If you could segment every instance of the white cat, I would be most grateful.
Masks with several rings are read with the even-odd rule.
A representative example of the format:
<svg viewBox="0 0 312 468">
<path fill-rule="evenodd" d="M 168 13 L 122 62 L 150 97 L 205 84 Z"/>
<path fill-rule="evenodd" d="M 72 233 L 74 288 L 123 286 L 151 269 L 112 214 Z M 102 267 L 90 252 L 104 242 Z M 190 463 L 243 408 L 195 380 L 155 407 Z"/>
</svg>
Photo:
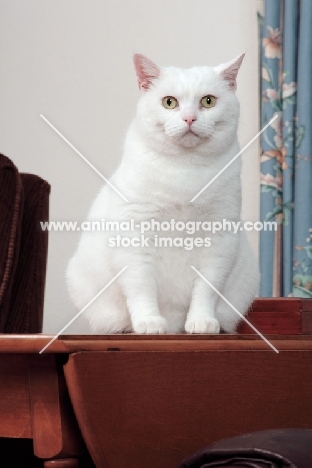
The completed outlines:
<svg viewBox="0 0 312 468">
<path fill-rule="evenodd" d="M 240 157 L 232 164 L 192 203 L 193 198 L 239 151 L 237 136 L 239 104 L 235 95 L 237 73 L 243 59 L 243 55 L 228 63 L 213 67 L 204 66 L 187 69 L 158 67 L 145 56 L 137 54 L 134 59 L 141 95 L 137 108 L 137 113 L 127 133 L 122 162 L 109 181 L 130 201 L 126 201 L 108 185 L 104 186 L 92 205 L 88 220 L 126 221 L 134 219 L 136 224 L 153 219 L 160 222 L 167 221 L 240 221 L 241 204 Z M 211 238 L 211 247 L 203 246 L 187 250 L 183 247 L 157 247 L 153 240 L 155 232 L 148 234 L 149 246 L 131 247 L 109 247 L 109 240 L 112 236 L 141 237 L 139 229 L 129 232 L 84 232 L 76 252 L 67 267 L 67 280 L 70 297 L 78 309 L 82 309 L 124 266 L 128 268 L 82 313 L 95 334 L 130 332 L 141 333 L 219 333 L 220 328 L 226 332 L 234 332 L 240 318 L 224 301 L 190 266 L 194 267 L 239 311 L 244 315 L 258 292 L 259 276 L 257 263 L 243 231 L 220 231 L 214 234 L 200 229 L 193 237 Z M 187 232 L 155 233 L 161 237 L 190 237 Z"/>
</svg>

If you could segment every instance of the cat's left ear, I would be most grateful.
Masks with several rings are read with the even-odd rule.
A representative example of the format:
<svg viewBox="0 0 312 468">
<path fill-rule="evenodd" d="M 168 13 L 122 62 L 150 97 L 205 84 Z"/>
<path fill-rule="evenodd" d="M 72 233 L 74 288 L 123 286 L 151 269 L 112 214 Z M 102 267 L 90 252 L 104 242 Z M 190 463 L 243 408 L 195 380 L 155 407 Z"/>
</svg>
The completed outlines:
<svg viewBox="0 0 312 468">
<path fill-rule="evenodd" d="M 223 79 L 227 81 L 230 88 L 234 91 L 236 90 L 236 80 L 238 72 L 239 69 L 241 65 L 245 55 L 245 53 L 243 53 L 232 61 L 222 64 L 216 67 L 216 69 L 220 74 L 223 78 Z"/>
<path fill-rule="evenodd" d="M 147 91 L 150 87 L 154 79 L 158 78 L 160 71 L 159 67 L 156 65 L 149 59 L 145 56 L 140 54 L 135 54 L 133 58 L 136 72 L 138 79 L 139 88 L 144 91 Z"/>
</svg>

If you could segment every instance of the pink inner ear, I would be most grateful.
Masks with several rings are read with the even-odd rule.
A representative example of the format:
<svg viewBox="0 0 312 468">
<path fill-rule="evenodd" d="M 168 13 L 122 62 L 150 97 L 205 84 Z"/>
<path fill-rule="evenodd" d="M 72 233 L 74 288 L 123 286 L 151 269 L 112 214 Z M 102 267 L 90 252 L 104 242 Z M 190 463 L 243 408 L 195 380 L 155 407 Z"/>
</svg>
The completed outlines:
<svg viewBox="0 0 312 468">
<path fill-rule="evenodd" d="M 149 59 L 143 55 L 139 54 L 135 54 L 133 59 L 136 72 L 138 79 L 139 88 L 145 90 L 149 89 L 151 84 L 154 79 L 158 78 L 160 73 L 160 69 Z"/>
<path fill-rule="evenodd" d="M 230 62 L 227 63 L 220 66 L 220 70 L 221 74 L 226 81 L 228 81 L 229 87 L 233 89 L 236 89 L 236 80 L 238 72 L 239 69 L 242 63 L 245 53 Z"/>
</svg>

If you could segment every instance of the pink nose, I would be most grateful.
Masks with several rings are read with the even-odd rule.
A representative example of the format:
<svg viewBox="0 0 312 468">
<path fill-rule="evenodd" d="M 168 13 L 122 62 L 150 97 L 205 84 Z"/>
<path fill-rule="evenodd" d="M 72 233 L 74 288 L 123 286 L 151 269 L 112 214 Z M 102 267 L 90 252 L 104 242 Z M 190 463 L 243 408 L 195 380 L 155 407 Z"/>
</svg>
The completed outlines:
<svg viewBox="0 0 312 468">
<path fill-rule="evenodd" d="M 187 123 L 190 128 L 192 125 L 197 119 L 193 114 L 192 116 L 188 116 L 184 117 L 185 118 L 183 120 Z"/>
</svg>

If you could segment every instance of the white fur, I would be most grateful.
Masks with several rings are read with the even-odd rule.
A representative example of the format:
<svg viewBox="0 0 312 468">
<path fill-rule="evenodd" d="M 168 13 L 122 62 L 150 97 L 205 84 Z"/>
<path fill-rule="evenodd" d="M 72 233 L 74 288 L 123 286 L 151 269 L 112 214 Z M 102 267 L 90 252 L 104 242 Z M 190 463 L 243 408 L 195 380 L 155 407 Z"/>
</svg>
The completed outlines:
<svg viewBox="0 0 312 468">
<path fill-rule="evenodd" d="M 117 221 L 135 219 L 136 223 L 152 219 L 162 221 L 174 219 L 178 221 L 240 221 L 241 202 L 240 157 L 231 165 L 191 204 L 190 200 L 238 153 L 237 129 L 239 114 L 239 106 L 235 93 L 235 79 L 242 57 L 227 64 L 216 67 L 198 67 L 187 69 L 148 67 L 158 71 L 142 85 L 145 64 L 151 62 L 139 55 L 140 62 L 136 68 L 142 93 L 137 109 L 137 113 L 127 133 L 121 164 L 110 180 L 130 202 L 126 202 L 109 186 L 105 184 L 93 204 L 87 219 Z M 70 297 L 78 309 L 82 309 L 125 265 L 129 267 L 83 313 L 93 332 L 100 334 L 133 331 L 137 333 L 219 333 L 220 327 L 227 332 L 234 332 L 240 317 L 190 268 L 194 266 L 244 315 L 258 292 L 259 275 L 256 261 L 243 231 L 215 233 L 197 232 L 194 237 L 211 237 L 211 247 L 196 247 L 192 250 L 176 247 L 169 248 L 143 247 L 108 247 L 108 237 L 119 234 L 141 237 L 139 232 L 124 233 L 90 232 L 83 233 L 77 250 L 67 267 L 67 280 Z M 202 97 L 209 94 L 217 98 L 215 108 L 202 108 L 199 103 Z M 166 96 L 174 96 L 180 105 L 175 109 L 165 109 L 161 100 Z M 197 119 L 192 128 L 197 135 L 186 133 L 188 126 L 183 117 L 192 112 Z M 185 233 L 161 232 L 158 236 L 190 236 Z"/>
</svg>

